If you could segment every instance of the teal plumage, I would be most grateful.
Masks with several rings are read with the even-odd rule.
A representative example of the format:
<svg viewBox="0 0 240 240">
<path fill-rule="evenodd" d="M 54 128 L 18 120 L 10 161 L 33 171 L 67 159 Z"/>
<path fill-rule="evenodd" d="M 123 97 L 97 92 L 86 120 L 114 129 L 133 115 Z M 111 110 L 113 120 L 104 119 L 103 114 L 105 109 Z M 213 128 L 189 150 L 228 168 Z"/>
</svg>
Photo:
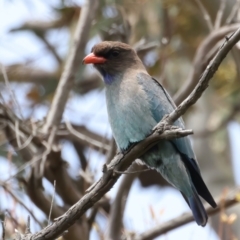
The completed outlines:
<svg viewBox="0 0 240 240">
<path fill-rule="evenodd" d="M 124 151 L 133 143 L 139 142 L 145 138 L 151 133 L 153 128 L 165 115 L 170 113 L 174 110 L 175 106 L 171 98 L 163 87 L 147 73 L 145 68 L 133 49 L 129 46 L 125 44 L 117 42 L 102 42 L 94 47 L 91 54 L 83 60 L 88 63 L 93 63 L 102 75 L 106 86 L 106 98 L 109 120 L 112 129 L 113 135 L 120 150 Z M 189 137 L 185 137 L 171 140 L 162 140 L 139 158 L 150 167 L 156 169 L 165 179 L 179 190 L 182 194 L 192 211 L 196 221 L 200 226 L 205 226 L 207 222 L 207 215 L 199 196 L 203 197 L 212 207 L 216 207 L 216 204 L 202 179 L 195 155 L 192 148 Z M 184 128 L 183 118 L 179 118 L 174 125 Z"/>
</svg>

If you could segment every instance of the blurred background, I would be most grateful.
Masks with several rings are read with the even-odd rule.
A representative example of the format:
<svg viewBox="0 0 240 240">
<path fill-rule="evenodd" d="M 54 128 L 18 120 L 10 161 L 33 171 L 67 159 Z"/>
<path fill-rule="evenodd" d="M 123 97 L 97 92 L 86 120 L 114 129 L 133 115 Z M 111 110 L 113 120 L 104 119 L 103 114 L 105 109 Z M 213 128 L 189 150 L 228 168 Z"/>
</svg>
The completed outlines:
<svg viewBox="0 0 240 240">
<path fill-rule="evenodd" d="M 28 214 L 31 218 L 31 232 L 39 231 L 55 218 L 60 216 L 83 196 L 87 188 L 101 177 L 103 164 L 110 161 L 117 151 L 108 121 L 105 103 L 103 82 L 92 66 L 82 66 L 80 61 L 76 79 L 68 99 L 59 128 L 55 135 L 54 143 L 47 155 L 42 158 L 45 136 L 36 137 L 44 123 L 73 42 L 74 33 L 84 2 L 83 0 L 0 0 L 0 165 L 0 219 L 5 222 L 5 239 L 14 239 L 14 228 L 21 232 L 25 231 Z M 191 92 L 205 68 L 225 39 L 240 26 L 240 0 L 99 0 L 97 9 L 94 13 L 87 44 L 83 50 L 84 55 L 89 53 L 94 44 L 104 40 L 115 40 L 125 42 L 133 46 L 144 63 L 149 73 L 157 79 L 172 95 L 178 106 Z M 204 179 L 214 197 L 221 197 L 223 201 L 220 213 L 210 217 L 208 226 L 202 228 L 193 223 L 180 227 L 161 235 L 156 239 L 182 239 L 186 240 L 215 239 L 240 239 L 240 205 L 228 209 L 224 208 L 224 200 L 227 195 L 232 193 L 240 182 L 240 164 L 239 160 L 240 148 L 240 46 L 236 45 L 224 61 L 212 80 L 210 86 L 198 102 L 184 116 L 186 127 L 194 130 L 194 134 L 191 138 Z M 122 176 L 114 187 L 59 239 L 69 240 L 102 239 L 134 239 L 141 234 L 177 217 L 189 209 L 181 194 L 166 183 L 159 174 L 152 170 L 136 174 L 129 174 Z M 37 173 L 42 166 L 38 164 L 43 159 L 43 176 Z M 51 217 L 49 213 L 53 195 L 54 199 Z"/>
</svg>

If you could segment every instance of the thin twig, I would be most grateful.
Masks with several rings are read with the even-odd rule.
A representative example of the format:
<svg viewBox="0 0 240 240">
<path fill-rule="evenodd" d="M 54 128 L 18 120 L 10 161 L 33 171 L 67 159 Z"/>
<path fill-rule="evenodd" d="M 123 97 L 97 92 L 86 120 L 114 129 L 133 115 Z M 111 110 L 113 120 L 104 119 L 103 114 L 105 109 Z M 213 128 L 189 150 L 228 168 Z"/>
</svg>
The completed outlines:
<svg viewBox="0 0 240 240">
<path fill-rule="evenodd" d="M 21 142 L 19 132 L 19 122 L 17 119 L 15 122 L 15 131 L 16 135 L 15 133 L 17 142 L 18 147 L 21 146 Z"/>
<path fill-rule="evenodd" d="M 36 34 L 43 42 L 46 46 L 48 49 L 51 54 L 52 52 L 52 54 L 60 66 L 62 64 L 62 60 L 58 53 L 53 45 L 49 42 L 44 34 Z"/>
<path fill-rule="evenodd" d="M 56 125 L 55 127 L 54 125 L 53 128 L 51 130 L 47 143 L 45 143 L 46 150 L 44 152 L 42 156 L 42 159 L 40 165 L 40 167 L 39 176 L 37 177 L 42 178 L 44 175 L 44 170 L 46 161 L 49 154 L 51 153 L 54 142 L 57 129 Z"/>
<path fill-rule="evenodd" d="M 48 221 L 48 226 L 50 223 L 51 217 L 53 205 L 54 204 L 54 200 L 56 191 L 56 180 L 54 180 L 54 185 L 53 183 L 54 189 L 52 199 L 50 209 Z"/>
<path fill-rule="evenodd" d="M 233 24 L 228 26 L 224 26 L 215 31 L 211 32 L 203 41 L 199 46 L 194 56 L 192 69 L 190 71 L 186 81 L 183 83 L 181 87 L 174 96 L 173 98 L 177 106 L 178 105 L 184 100 L 184 99 L 188 97 L 188 96 L 197 84 L 200 77 L 212 57 L 212 53 L 210 56 L 209 54 L 213 48 L 217 45 L 217 43 L 221 40 L 227 35 L 237 30 L 240 26 L 239 22 L 238 24 Z M 207 57 L 211 57 L 210 59 Z"/>
<path fill-rule="evenodd" d="M 60 123 L 65 106 L 71 89 L 77 76 L 78 70 L 84 56 L 85 45 L 86 45 L 91 27 L 92 20 L 94 19 L 95 14 L 98 4 L 99 0 L 87 0 L 81 10 L 81 13 L 77 25 L 72 46 L 70 52 L 70 54 L 67 60 L 64 70 L 62 74 L 55 94 L 52 102 L 51 106 L 47 115 L 45 124 L 42 129 L 43 133 L 46 134 L 50 131 L 48 130 L 55 125 L 56 127 Z"/>
<path fill-rule="evenodd" d="M 236 2 L 234 6 L 233 6 L 231 11 L 228 17 L 227 18 L 225 23 L 226 25 L 231 24 L 236 16 L 240 6 L 240 0 L 236 0 Z"/>
<path fill-rule="evenodd" d="M 19 104 L 14 93 L 12 89 L 7 75 L 6 70 L 4 66 L 4 65 L 1 64 L 1 69 L 5 83 L 9 92 L 14 103 L 19 112 L 20 117 L 23 119 L 23 115 Z"/>
<path fill-rule="evenodd" d="M 7 182 L 0 182 L 0 186 L 2 186 L 5 191 L 18 203 L 28 212 L 38 225 L 42 228 L 43 226 L 40 221 L 36 218 L 32 211 L 24 202 L 25 201 L 23 201 L 13 193 L 6 183 Z"/>
<path fill-rule="evenodd" d="M 143 166 L 136 163 L 134 163 L 130 168 L 130 172 L 135 174 L 129 174 L 124 176 L 121 180 L 121 182 L 114 200 L 112 204 L 111 205 L 111 210 L 109 216 L 109 224 L 108 228 L 106 232 L 106 239 L 120 239 L 121 237 L 121 230 L 123 227 L 123 216 L 126 204 L 131 187 L 133 182 L 139 174 L 142 171 L 137 171 L 138 170 L 142 168 Z M 116 171 L 120 173 L 122 172 L 120 171 Z M 135 171 L 131 171 L 133 170 L 137 170 Z"/>
<path fill-rule="evenodd" d="M 136 240 L 149 240 L 154 239 L 159 236 L 163 234 L 193 221 L 195 221 L 191 212 L 188 212 L 181 215 L 180 216 L 158 226 L 154 227 L 154 228 L 149 230 L 134 238 Z M 221 196 L 217 201 L 216 200 L 218 206 L 217 208 L 213 208 L 209 206 L 206 206 L 206 211 L 209 215 L 213 215 L 220 212 L 221 211 L 221 207 L 223 204 L 225 208 L 227 208 L 234 205 L 239 203 L 239 198 L 237 197 L 240 193 L 239 187 L 231 193 L 223 199 Z"/>
<path fill-rule="evenodd" d="M 211 18 L 209 14 L 204 6 L 201 1 L 202 0 L 195 0 L 195 1 L 200 9 L 206 22 L 207 26 L 209 30 L 210 33 L 214 28 L 213 29 L 213 24 L 211 20 Z"/>
<path fill-rule="evenodd" d="M 173 123 L 173 122 L 186 112 L 189 107 L 196 103 L 196 102 L 201 96 L 208 86 L 210 80 L 213 76 L 215 72 L 216 72 L 222 61 L 235 44 L 240 40 L 240 28 L 238 28 L 238 30 L 228 38 L 225 41 L 216 55 L 212 60 L 210 64 L 209 64 L 199 80 L 198 84 L 192 92 L 188 97 L 188 98 L 183 101 L 169 116 L 169 124 Z"/>
<path fill-rule="evenodd" d="M 100 149 L 104 149 L 105 151 L 109 151 L 109 145 L 105 144 L 102 142 L 100 142 L 83 134 L 75 130 L 72 126 L 70 122 L 66 120 L 66 122 L 65 120 L 66 126 L 70 133 L 81 140 L 82 140 L 88 143 L 90 146 L 93 145 L 99 148 Z"/>
<path fill-rule="evenodd" d="M 149 168 L 145 169 L 144 169 L 136 171 L 119 171 L 115 170 L 113 171 L 119 174 L 133 174 L 140 173 L 152 170 Z"/>
<path fill-rule="evenodd" d="M 27 224 L 25 234 L 30 234 L 31 233 L 30 226 L 30 215 L 28 215 L 27 222 Z"/>
<path fill-rule="evenodd" d="M 29 162 L 25 163 L 18 168 L 18 170 L 7 179 L 4 181 L 6 182 L 12 179 L 18 175 L 19 173 L 23 171 L 28 167 L 32 166 L 36 163 L 42 159 L 42 154 L 40 154 L 38 155 L 33 157 Z"/>
<path fill-rule="evenodd" d="M 223 16 L 223 15 L 225 8 L 226 4 L 226 0 L 221 0 L 220 3 L 219 9 L 216 16 L 214 27 L 214 29 L 216 29 L 220 28 Z"/>
<path fill-rule="evenodd" d="M 22 150 L 28 146 L 31 142 L 34 137 L 32 136 L 34 135 L 30 135 L 23 144 L 22 144 L 18 147 L 14 148 L 15 151 L 19 151 Z"/>
<path fill-rule="evenodd" d="M 116 143 L 114 138 L 112 137 L 111 141 L 110 142 L 109 149 L 106 155 L 106 164 L 110 163 L 110 162 L 116 154 L 117 152 L 117 148 Z"/>
<path fill-rule="evenodd" d="M 4 221 L 1 221 L 2 229 L 2 240 L 5 240 L 6 231 L 5 227 L 6 227 L 5 219 Z"/>
<path fill-rule="evenodd" d="M 96 216 L 98 212 L 98 206 L 93 206 L 91 210 L 91 212 L 87 220 L 90 230 L 92 226 L 92 225 L 94 222 Z"/>
</svg>

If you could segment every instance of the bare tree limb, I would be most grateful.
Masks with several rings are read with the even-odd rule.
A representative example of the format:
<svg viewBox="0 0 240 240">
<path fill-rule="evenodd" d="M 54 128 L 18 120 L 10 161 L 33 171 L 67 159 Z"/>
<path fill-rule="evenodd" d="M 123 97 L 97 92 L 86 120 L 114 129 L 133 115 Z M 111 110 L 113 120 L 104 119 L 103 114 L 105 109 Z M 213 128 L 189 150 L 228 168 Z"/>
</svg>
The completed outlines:
<svg viewBox="0 0 240 240">
<path fill-rule="evenodd" d="M 61 207 L 59 206 L 55 203 L 51 206 L 51 200 L 50 196 L 46 196 L 41 188 L 37 188 L 34 184 L 34 177 L 32 174 L 31 176 L 28 180 L 28 182 L 24 182 L 28 193 L 28 195 L 32 201 L 46 216 L 46 218 L 49 214 L 51 207 L 52 206 L 51 216 L 51 220 L 60 216 L 63 214 L 66 209 L 66 207 Z M 83 222 L 77 222 L 71 226 L 71 227 L 68 232 L 67 230 L 66 236 L 70 239 L 75 240 L 82 240 L 89 239 L 85 237 L 88 236 L 88 228 L 84 228 L 85 221 L 81 221 Z M 64 233 L 66 231 L 62 231 L 60 235 Z M 26 240 L 23 237 L 22 240 Z"/>
<path fill-rule="evenodd" d="M 72 19 L 71 14 L 69 18 L 67 18 L 63 15 L 57 19 L 55 19 L 51 21 L 28 21 L 21 25 L 21 26 L 10 29 L 10 32 L 14 32 L 26 30 L 39 33 L 44 33 L 50 30 L 63 27 L 67 25 L 71 20 Z M 75 7 L 75 11 L 80 11 L 80 8 L 76 6 Z"/>
<path fill-rule="evenodd" d="M 2 240 L 5 240 L 6 230 L 5 221 L 1 221 L 2 229 Z"/>
<path fill-rule="evenodd" d="M 25 82 L 39 83 L 40 84 L 46 83 L 50 81 L 55 81 L 57 82 L 60 76 L 58 72 L 49 72 L 45 70 L 38 68 L 36 68 L 21 64 L 14 64 L 4 67 L 6 68 L 6 72 L 9 77 L 12 81 Z M 3 75 L 0 75 L 0 81 L 3 81 Z"/>
<path fill-rule="evenodd" d="M 114 138 L 112 137 L 111 141 L 110 142 L 110 147 L 107 153 L 106 160 L 106 164 L 110 163 L 110 162 L 116 154 L 117 152 L 117 148 L 116 143 Z"/>
<path fill-rule="evenodd" d="M 204 130 L 200 132 L 195 132 L 194 134 L 194 138 L 208 137 L 210 135 L 215 133 L 219 130 L 223 129 L 230 121 L 234 119 L 235 116 L 239 113 L 240 109 L 240 104 L 235 104 L 231 110 L 228 116 L 223 119 L 222 120 L 219 124 L 216 125 L 212 128 L 211 129 L 207 128 Z"/>
<path fill-rule="evenodd" d="M 104 137 L 87 129 L 84 125 L 75 125 L 71 124 L 72 128 L 74 129 L 74 133 L 78 134 L 74 134 L 68 130 L 66 123 L 62 123 L 59 127 L 58 132 L 57 130 L 56 136 L 60 138 L 78 142 L 83 145 L 83 146 L 92 148 L 98 151 L 101 149 L 101 150 L 106 149 L 106 150 L 110 148 L 110 141 Z M 110 160 L 112 159 L 116 152 L 117 151 L 115 151 L 111 159 Z M 89 141 L 91 142 L 89 145 Z"/>
<path fill-rule="evenodd" d="M 178 106 L 176 110 L 172 112 L 169 116 L 169 122 L 170 124 L 174 122 L 179 116 L 185 113 L 187 109 L 197 101 L 208 86 L 210 79 L 211 79 L 218 68 L 223 59 L 225 58 L 228 53 L 239 40 L 240 38 L 240 28 L 238 28 L 236 32 L 229 37 L 229 39 L 227 36 L 226 41 L 225 41 L 216 55 L 203 73 L 198 83 L 198 84 L 189 96 Z"/>
<path fill-rule="evenodd" d="M 165 223 L 163 223 L 159 226 L 157 226 L 143 233 L 138 236 L 134 237 L 135 240 L 150 240 L 155 238 L 165 233 L 184 225 L 193 221 L 195 221 L 191 212 L 190 212 L 182 214 L 178 217 L 171 220 Z M 208 206 L 205 207 L 208 214 L 208 215 L 212 215 L 220 212 L 222 208 L 221 207 L 223 204 L 225 209 L 239 203 L 239 196 L 240 192 L 239 188 L 230 193 L 224 200 L 221 196 L 217 201 L 216 200 L 218 207 L 216 208 L 212 208 Z"/>
<path fill-rule="evenodd" d="M 115 197 L 114 201 L 111 206 L 111 209 L 109 217 L 109 224 L 107 228 L 106 239 L 120 239 L 121 237 L 121 231 L 123 227 L 123 217 L 124 211 L 130 190 L 133 182 L 136 178 L 140 172 L 136 172 L 138 173 L 131 174 L 127 174 L 123 177 L 117 193 Z M 137 163 L 133 163 L 131 167 L 130 166 L 129 171 L 136 171 L 142 169 L 142 165 L 138 165 Z"/>
<path fill-rule="evenodd" d="M 109 145 L 104 144 L 104 142 L 100 142 L 96 140 L 92 139 L 94 138 L 89 138 L 89 137 L 83 134 L 82 134 L 74 129 L 70 123 L 69 121 L 64 121 L 66 122 L 66 126 L 70 133 L 81 140 L 82 141 L 88 142 L 86 143 L 91 146 L 92 144 L 100 149 L 103 149 L 105 151 L 109 151 Z"/>
<path fill-rule="evenodd" d="M 35 216 L 30 208 L 20 199 L 15 195 L 7 185 L 6 183 L 0 182 L 0 184 L 5 190 L 6 191 L 11 195 L 14 200 L 15 198 L 15 201 L 19 203 L 22 207 L 26 209 L 27 211 L 35 221 L 35 222 L 39 224 L 40 227 L 43 227 L 43 225 Z"/>
<path fill-rule="evenodd" d="M 219 29 L 221 25 L 222 20 L 224 11 L 225 9 L 226 4 L 226 0 L 221 0 L 220 3 L 219 9 L 216 16 L 214 27 L 214 29 Z"/>
<path fill-rule="evenodd" d="M 222 27 L 215 31 L 211 32 L 209 36 L 205 38 L 198 48 L 195 54 L 192 68 L 186 80 L 181 87 L 174 96 L 174 100 L 177 106 L 178 105 L 190 94 L 190 92 L 193 90 L 197 83 L 200 77 L 207 65 L 211 59 L 209 59 L 208 54 L 216 45 L 216 43 L 232 32 L 237 30 L 239 28 L 240 24 L 233 24 L 231 25 Z M 213 55 L 211 54 L 210 58 Z"/>
<path fill-rule="evenodd" d="M 50 131 L 48 130 L 55 125 L 57 126 L 60 123 L 63 111 L 69 95 L 69 93 L 72 87 L 84 55 L 85 46 L 87 42 L 89 33 L 91 28 L 91 24 L 94 17 L 97 9 L 98 1 L 96 0 L 88 0 L 82 8 L 82 9 L 76 29 L 73 43 L 70 54 L 67 60 L 64 70 L 62 74 L 55 94 L 50 108 L 46 120 L 46 122 L 42 129 L 43 133 L 46 134 Z"/>
<path fill-rule="evenodd" d="M 240 0 L 236 0 L 236 2 L 234 6 L 233 6 L 231 11 L 228 17 L 227 18 L 225 23 L 227 24 L 225 25 L 230 24 L 231 24 L 236 16 L 239 9 L 240 4 Z"/>
<path fill-rule="evenodd" d="M 240 28 L 226 40 L 214 58 L 204 72 L 197 86 L 185 101 L 181 104 L 168 116 L 161 121 L 154 129 L 153 133 L 145 139 L 129 148 L 126 152 L 117 154 L 108 166 L 104 165 L 103 172 L 103 176 L 93 186 L 89 188 L 88 192 L 74 205 L 62 216 L 56 220 L 53 224 L 48 226 L 39 232 L 32 235 L 32 240 L 48 240 L 55 238 L 71 226 L 75 222 L 107 192 L 108 192 L 118 179 L 121 176 L 113 170 L 122 171 L 128 168 L 134 160 L 146 152 L 150 147 L 161 139 L 168 139 L 186 136 L 193 133 L 189 130 L 184 130 L 174 127 L 169 127 L 168 124 L 174 122 L 179 117 L 186 112 L 187 109 L 199 99 L 204 91 L 207 87 L 210 80 L 227 54 L 231 49 L 240 39 Z"/>
<path fill-rule="evenodd" d="M 120 153 L 116 155 L 112 162 L 107 166 L 105 168 L 102 178 L 97 182 L 94 185 L 89 192 L 88 192 L 74 205 L 62 216 L 56 220 L 53 224 L 48 226 L 40 232 L 33 234 L 32 239 L 37 240 L 44 239 L 46 240 L 55 238 L 72 225 L 81 216 L 101 198 L 104 194 L 110 190 L 120 176 L 120 174 L 115 173 L 114 169 L 122 171 L 129 167 L 134 159 L 141 155 L 155 143 L 161 139 L 168 139 L 185 136 L 190 134 L 193 132 L 190 130 L 182 130 L 174 127 L 173 130 L 166 130 L 162 133 L 162 129 L 157 128 L 154 133 L 144 140 L 131 148 L 124 154 Z M 159 136 L 159 130 L 161 134 Z"/>
<path fill-rule="evenodd" d="M 206 22 L 207 26 L 209 30 L 210 33 L 214 28 L 213 29 L 213 24 L 211 20 L 211 18 L 209 14 L 204 6 L 201 1 L 202 0 L 195 0 L 195 1 L 197 4 L 199 8 L 203 15 L 204 19 Z"/>
<path fill-rule="evenodd" d="M 19 104 L 16 98 L 15 94 L 12 89 L 10 85 L 7 73 L 5 68 L 4 65 L 1 65 L 1 71 L 3 75 L 4 80 L 9 92 L 13 102 L 14 102 L 15 106 L 18 110 L 21 118 L 23 118 L 23 115 Z"/>
<path fill-rule="evenodd" d="M 49 42 L 44 34 L 36 34 L 42 41 L 46 46 L 50 53 L 52 53 L 52 54 L 60 66 L 62 64 L 62 60 L 54 46 Z"/>
</svg>

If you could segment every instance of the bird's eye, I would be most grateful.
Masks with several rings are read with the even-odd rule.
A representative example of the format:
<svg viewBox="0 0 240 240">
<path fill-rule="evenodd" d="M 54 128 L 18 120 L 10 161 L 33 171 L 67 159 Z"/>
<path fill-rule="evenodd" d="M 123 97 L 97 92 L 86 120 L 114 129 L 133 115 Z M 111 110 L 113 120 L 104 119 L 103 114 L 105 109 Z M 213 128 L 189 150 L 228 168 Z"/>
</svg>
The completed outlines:
<svg viewBox="0 0 240 240">
<path fill-rule="evenodd" d="M 119 54 L 119 52 L 115 50 L 116 51 L 112 51 L 111 54 L 113 57 L 117 57 Z"/>
</svg>

